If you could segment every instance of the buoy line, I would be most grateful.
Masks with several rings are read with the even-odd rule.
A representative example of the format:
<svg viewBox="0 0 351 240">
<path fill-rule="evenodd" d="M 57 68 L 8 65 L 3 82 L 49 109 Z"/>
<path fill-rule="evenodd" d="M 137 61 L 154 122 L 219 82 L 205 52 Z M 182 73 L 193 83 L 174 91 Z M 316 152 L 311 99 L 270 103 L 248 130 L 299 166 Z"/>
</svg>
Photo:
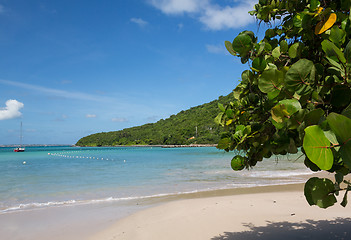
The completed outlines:
<svg viewBox="0 0 351 240">
<path fill-rule="evenodd" d="M 101 157 L 89 156 L 90 157 L 85 156 L 69 155 L 67 154 L 76 153 L 81 153 L 78 151 L 72 151 L 74 152 L 70 152 L 54 153 L 48 153 L 48 155 L 56 157 L 59 157 L 75 159 L 88 159 L 101 160 L 112 161 L 116 161 L 113 159 L 105 158 Z"/>
</svg>

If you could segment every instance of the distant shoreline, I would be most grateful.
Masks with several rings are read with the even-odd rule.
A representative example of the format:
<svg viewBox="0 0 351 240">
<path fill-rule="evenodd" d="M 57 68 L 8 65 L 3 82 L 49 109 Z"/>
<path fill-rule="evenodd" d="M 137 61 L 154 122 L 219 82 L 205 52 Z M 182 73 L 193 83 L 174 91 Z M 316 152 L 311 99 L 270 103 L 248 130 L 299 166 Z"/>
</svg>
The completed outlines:
<svg viewBox="0 0 351 240">
<path fill-rule="evenodd" d="M 188 145 L 124 145 L 106 146 L 81 146 L 73 145 L 73 147 L 118 147 L 152 147 L 169 148 L 179 148 L 196 147 L 215 147 L 218 145 L 216 144 L 192 144 Z"/>
<path fill-rule="evenodd" d="M 151 147 L 170 148 L 177 148 L 196 147 L 215 147 L 218 145 L 216 144 L 200 144 L 180 145 L 123 145 L 107 146 L 109 145 L 103 146 L 79 146 L 72 144 L 24 144 L 20 146 L 27 147 L 58 147 L 62 146 L 75 147 L 119 147 Z M 14 145 L 0 145 L 0 147 L 6 148 L 9 147 L 18 147 L 21 145 L 17 144 L 12 144 Z"/>
</svg>

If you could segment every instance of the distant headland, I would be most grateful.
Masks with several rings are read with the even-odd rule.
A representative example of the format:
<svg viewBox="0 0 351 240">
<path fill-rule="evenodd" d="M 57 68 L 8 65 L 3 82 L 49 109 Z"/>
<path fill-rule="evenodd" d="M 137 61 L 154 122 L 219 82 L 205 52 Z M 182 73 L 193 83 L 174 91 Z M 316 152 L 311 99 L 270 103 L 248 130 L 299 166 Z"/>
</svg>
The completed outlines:
<svg viewBox="0 0 351 240">
<path fill-rule="evenodd" d="M 105 132 L 93 134 L 82 138 L 74 145 L 78 146 L 89 147 L 112 146 L 164 146 L 169 147 L 190 146 L 213 145 L 218 143 L 220 135 L 223 131 L 223 128 L 218 126 L 214 121 L 219 112 L 218 103 L 224 104 L 234 100 L 233 95 L 230 94 L 226 96 L 221 96 L 216 100 L 182 111 L 175 115 L 173 115 L 166 119 L 162 119 L 155 123 L 151 123 L 140 126 L 125 129 L 118 131 Z"/>
</svg>

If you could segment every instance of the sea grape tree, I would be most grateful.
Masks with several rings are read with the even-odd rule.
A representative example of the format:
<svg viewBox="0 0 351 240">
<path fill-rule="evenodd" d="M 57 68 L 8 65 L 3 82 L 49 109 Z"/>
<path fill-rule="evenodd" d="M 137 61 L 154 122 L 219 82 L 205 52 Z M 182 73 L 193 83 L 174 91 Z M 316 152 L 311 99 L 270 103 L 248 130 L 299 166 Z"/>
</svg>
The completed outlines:
<svg viewBox="0 0 351 240">
<path fill-rule="evenodd" d="M 228 151 L 238 150 L 245 153 L 245 156 L 234 156 L 231 164 L 234 170 L 253 167 L 258 162 L 273 155 L 282 155 L 301 152 L 305 158 L 305 165 L 313 171 L 324 170 L 335 174 L 335 180 L 313 177 L 305 183 L 305 196 L 309 204 L 325 208 L 334 205 L 337 201 L 335 196 L 341 191 L 345 191 L 343 206 L 347 205 L 347 194 L 351 187 L 351 183 L 343 179 L 351 170 L 351 17 L 350 12 L 351 0 L 259 0 L 250 14 L 255 16 L 260 24 L 264 23 L 269 26 L 260 42 L 252 31 L 242 31 L 232 42 L 226 41 L 225 45 L 230 54 L 240 58 L 243 64 L 248 64 L 249 69 L 242 73 L 240 82 L 233 92 L 235 100 L 226 105 L 219 104 L 220 112 L 215 121 L 226 129 L 218 144 L 218 148 Z"/>
</svg>

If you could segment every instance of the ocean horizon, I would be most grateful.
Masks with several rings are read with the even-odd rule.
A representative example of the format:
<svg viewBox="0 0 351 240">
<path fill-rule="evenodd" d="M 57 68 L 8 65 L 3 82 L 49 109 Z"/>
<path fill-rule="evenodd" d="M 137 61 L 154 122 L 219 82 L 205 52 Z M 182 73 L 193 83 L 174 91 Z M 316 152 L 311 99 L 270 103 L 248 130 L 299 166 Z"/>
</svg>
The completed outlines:
<svg viewBox="0 0 351 240">
<path fill-rule="evenodd" d="M 289 155 L 279 158 L 273 157 L 260 162 L 253 169 L 234 172 L 230 167 L 230 161 L 234 153 L 227 153 L 214 147 L 188 148 L 134 147 L 83 147 L 61 146 L 35 146 L 27 147 L 25 152 L 15 153 L 11 147 L 0 147 L 0 215 L 14 212 L 57 207 L 109 203 L 121 204 L 125 206 L 135 204 L 135 200 L 147 199 L 216 190 L 297 183 L 302 183 L 311 172 L 303 165 L 303 159 L 298 159 L 299 155 Z"/>
</svg>

